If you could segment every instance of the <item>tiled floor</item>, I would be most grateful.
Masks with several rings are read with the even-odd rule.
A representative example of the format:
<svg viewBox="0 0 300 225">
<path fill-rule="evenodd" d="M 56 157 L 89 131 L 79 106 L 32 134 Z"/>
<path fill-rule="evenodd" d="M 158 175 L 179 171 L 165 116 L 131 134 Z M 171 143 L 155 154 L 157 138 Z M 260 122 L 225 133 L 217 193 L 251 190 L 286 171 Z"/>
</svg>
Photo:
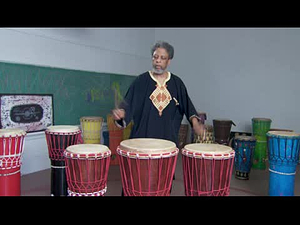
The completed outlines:
<svg viewBox="0 0 300 225">
<path fill-rule="evenodd" d="M 232 174 L 230 189 L 230 196 L 268 196 L 269 174 L 268 170 L 251 169 L 250 176 L 250 180 L 242 180 L 236 179 Z M 50 180 L 51 176 L 50 173 L 50 169 L 49 169 L 21 176 L 21 196 L 50 196 Z M 110 166 L 109 170 L 106 196 L 121 196 L 121 180 L 120 173 L 118 164 L 113 166 Z M 176 179 L 173 181 L 173 185 L 172 189 L 171 196 L 185 196 L 184 191 L 183 174 L 181 157 L 179 154 L 178 160 L 176 165 L 175 176 Z M 299 164 L 297 167 L 297 172 L 295 178 L 295 196 L 300 196 L 300 176 L 298 175 L 299 171 Z"/>
</svg>

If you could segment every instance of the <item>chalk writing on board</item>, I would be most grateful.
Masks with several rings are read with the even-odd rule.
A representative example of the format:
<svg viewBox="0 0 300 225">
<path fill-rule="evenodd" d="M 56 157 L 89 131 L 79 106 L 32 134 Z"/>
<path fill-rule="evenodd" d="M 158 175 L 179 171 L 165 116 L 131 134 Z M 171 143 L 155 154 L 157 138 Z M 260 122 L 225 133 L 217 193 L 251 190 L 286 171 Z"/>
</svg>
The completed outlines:
<svg viewBox="0 0 300 225">
<path fill-rule="evenodd" d="M 87 90 L 85 94 L 87 103 L 88 102 L 92 102 L 101 101 L 106 99 L 114 93 L 111 90 L 107 89 L 91 88 L 92 89 Z"/>
</svg>

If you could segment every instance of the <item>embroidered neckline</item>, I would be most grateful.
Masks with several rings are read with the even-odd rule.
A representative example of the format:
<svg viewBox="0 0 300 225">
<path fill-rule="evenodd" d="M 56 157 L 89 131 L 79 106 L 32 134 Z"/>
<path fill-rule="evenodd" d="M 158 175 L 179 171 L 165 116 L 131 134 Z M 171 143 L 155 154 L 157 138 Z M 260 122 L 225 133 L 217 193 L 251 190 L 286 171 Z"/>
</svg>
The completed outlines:
<svg viewBox="0 0 300 225">
<path fill-rule="evenodd" d="M 156 82 L 159 87 L 165 86 L 168 81 L 169 81 L 171 77 L 171 74 L 168 70 L 167 73 L 168 75 L 163 84 L 161 85 L 158 80 L 154 77 L 152 71 L 149 71 L 149 74 L 152 79 Z"/>
<path fill-rule="evenodd" d="M 168 72 L 168 76 L 167 78 L 161 86 L 160 83 L 158 81 L 153 75 L 151 71 L 149 71 L 150 76 L 156 83 L 156 87 L 149 97 L 153 104 L 155 106 L 159 113 L 159 116 L 162 116 L 162 113 L 163 111 L 168 105 L 172 99 L 170 94 L 167 88 L 166 82 L 170 80 L 171 74 L 172 73 Z"/>
</svg>

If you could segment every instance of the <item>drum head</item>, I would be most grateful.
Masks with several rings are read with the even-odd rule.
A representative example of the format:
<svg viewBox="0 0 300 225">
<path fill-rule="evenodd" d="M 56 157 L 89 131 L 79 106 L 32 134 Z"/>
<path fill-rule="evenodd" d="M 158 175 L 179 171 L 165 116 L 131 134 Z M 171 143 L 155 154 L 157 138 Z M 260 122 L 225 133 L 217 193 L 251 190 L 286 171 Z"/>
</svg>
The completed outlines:
<svg viewBox="0 0 300 225">
<path fill-rule="evenodd" d="M 134 139 L 129 139 L 125 140 L 120 143 L 120 149 L 134 153 L 157 154 L 168 153 L 169 153 L 174 151 L 177 150 L 176 144 L 170 141 L 161 139 L 149 138 L 132 138 Z"/>
<path fill-rule="evenodd" d="M 208 158 L 230 158 L 234 157 L 235 151 L 230 147 L 225 145 L 217 144 L 212 144 L 196 143 L 192 143 L 194 144 L 189 144 L 185 146 L 182 150 L 182 154 L 188 156 L 192 157 L 193 156 L 201 158 L 203 157 Z"/>
<path fill-rule="evenodd" d="M 81 116 L 80 121 L 103 121 L 103 118 L 102 117 L 90 116 L 88 117 L 82 117 Z"/>
<path fill-rule="evenodd" d="M 111 152 L 107 146 L 100 144 L 75 144 L 77 145 L 72 145 L 67 147 L 66 149 L 65 156 L 68 157 L 73 157 L 87 158 L 90 156 L 102 157 L 103 156 L 108 156 L 112 153 Z"/>
<path fill-rule="evenodd" d="M 235 140 L 248 141 L 256 141 L 256 140 L 255 136 L 240 135 L 238 135 L 234 137 Z"/>
<path fill-rule="evenodd" d="M 224 118 L 220 118 L 218 119 L 213 119 L 213 121 L 224 122 L 231 122 L 232 120 Z"/>
<path fill-rule="evenodd" d="M 300 133 L 293 132 L 287 131 L 268 131 L 267 134 L 267 136 L 271 136 L 284 137 L 300 137 Z"/>
<path fill-rule="evenodd" d="M 79 132 L 80 130 L 78 126 L 66 125 L 53 125 L 55 126 L 51 126 L 47 127 L 46 131 L 52 132 L 55 133 L 66 133 Z"/>
<path fill-rule="evenodd" d="M 0 137 L 8 137 L 12 136 L 12 137 L 25 135 L 27 133 L 23 130 L 18 128 L 9 128 L 5 129 L 0 129 Z"/>
<path fill-rule="evenodd" d="M 262 121 L 267 122 L 271 122 L 272 120 L 268 118 L 252 118 L 252 121 L 256 121 L 257 122 Z"/>
</svg>

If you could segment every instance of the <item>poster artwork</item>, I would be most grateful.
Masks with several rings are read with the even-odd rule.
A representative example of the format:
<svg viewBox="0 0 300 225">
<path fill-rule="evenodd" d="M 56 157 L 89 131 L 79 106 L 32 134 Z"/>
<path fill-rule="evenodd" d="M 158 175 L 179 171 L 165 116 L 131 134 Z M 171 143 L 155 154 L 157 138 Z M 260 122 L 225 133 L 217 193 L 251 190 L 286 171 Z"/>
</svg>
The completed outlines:
<svg viewBox="0 0 300 225">
<path fill-rule="evenodd" d="M 0 94 L 0 117 L 1 115 L 0 127 L 1 129 L 12 128 L 19 128 L 24 130 L 27 132 L 32 132 L 43 131 L 49 126 L 53 125 L 53 95 L 19 94 Z"/>
</svg>

